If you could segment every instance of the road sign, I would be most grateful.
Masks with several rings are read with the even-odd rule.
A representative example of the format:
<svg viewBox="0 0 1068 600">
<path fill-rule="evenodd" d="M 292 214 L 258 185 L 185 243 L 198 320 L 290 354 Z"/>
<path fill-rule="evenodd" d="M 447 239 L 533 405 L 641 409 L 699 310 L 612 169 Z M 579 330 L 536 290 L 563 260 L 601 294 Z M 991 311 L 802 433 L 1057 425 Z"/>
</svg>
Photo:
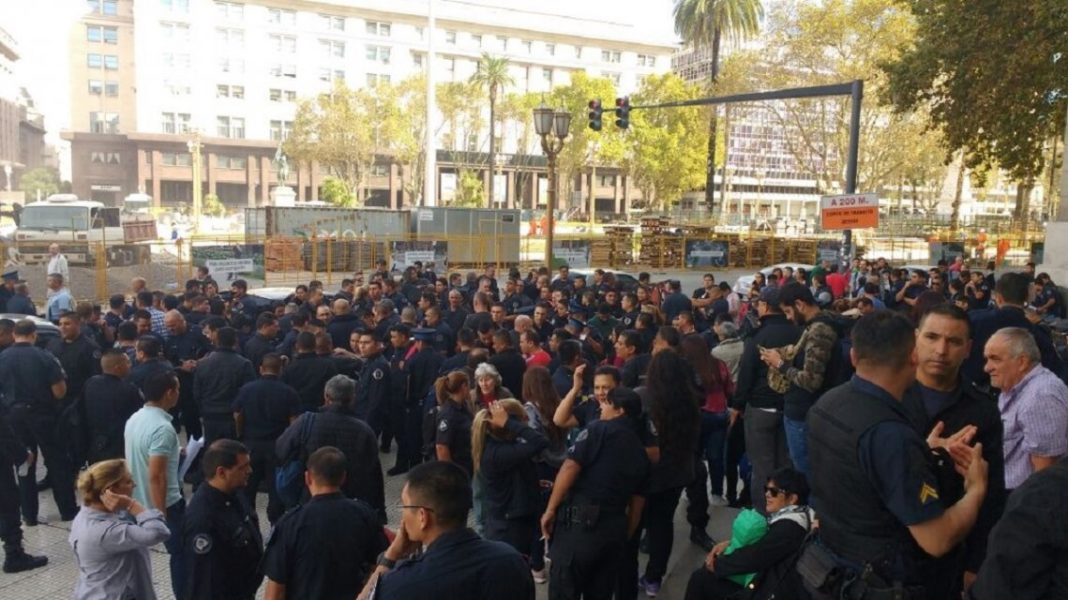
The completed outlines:
<svg viewBox="0 0 1068 600">
<path fill-rule="evenodd" d="M 848 195 L 822 196 L 821 201 L 821 227 L 825 230 L 871 228 L 878 227 L 878 217 L 879 203 L 877 194 L 854 194 Z"/>
</svg>

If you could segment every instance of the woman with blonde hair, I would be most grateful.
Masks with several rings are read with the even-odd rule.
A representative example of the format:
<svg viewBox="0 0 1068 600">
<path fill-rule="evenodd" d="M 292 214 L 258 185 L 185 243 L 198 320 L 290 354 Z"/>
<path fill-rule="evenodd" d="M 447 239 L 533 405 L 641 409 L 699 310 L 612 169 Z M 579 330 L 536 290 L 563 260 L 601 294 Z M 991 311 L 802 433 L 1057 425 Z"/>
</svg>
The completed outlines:
<svg viewBox="0 0 1068 600">
<path fill-rule="evenodd" d="M 508 398 L 514 398 L 513 393 L 502 384 L 502 377 L 496 367 L 490 363 L 484 362 L 477 366 L 474 373 L 475 388 L 471 392 L 471 404 L 472 412 L 489 407 L 494 402 Z"/>
<path fill-rule="evenodd" d="M 508 543 L 522 554 L 529 555 L 537 538 L 538 518 L 541 512 L 540 485 L 534 458 L 548 446 L 548 439 L 528 425 L 526 410 L 518 400 L 505 399 L 494 403 L 487 409 L 480 410 L 474 419 L 471 444 L 474 462 L 482 483 L 482 500 L 483 536 L 487 539 Z"/>
<path fill-rule="evenodd" d="M 83 506 L 72 524 L 69 540 L 79 571 L 79 576 L 73 595 L 74 600 L 121 599 L 154 600 L 156 596 L 152 582 L 152 570 L 148 549 L 167 540 L 171 534 L 166 525 L 164 516 L 159 510 L 146 508 L 131 497 L 135 484 L 124 460 L 116 459 L 95 463 L 78 477 L 77 488 L 82 496 Z"/>
</svg>

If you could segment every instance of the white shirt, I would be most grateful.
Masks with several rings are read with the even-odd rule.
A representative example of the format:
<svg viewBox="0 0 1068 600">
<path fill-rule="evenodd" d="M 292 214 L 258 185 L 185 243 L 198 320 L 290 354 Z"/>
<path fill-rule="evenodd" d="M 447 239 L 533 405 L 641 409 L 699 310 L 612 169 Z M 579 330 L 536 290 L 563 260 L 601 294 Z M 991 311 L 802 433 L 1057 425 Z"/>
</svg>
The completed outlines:
<svg viewBox="0 0 1068 600">
<path fill-rule="evenodd" d="M 70 281 L 70 277 L 67 258 L 60 253 L 50 258 L 47 268 L 46 275 L 58 274 L 63 276 L 64 284 L 69 285 Z"/>
</svg>

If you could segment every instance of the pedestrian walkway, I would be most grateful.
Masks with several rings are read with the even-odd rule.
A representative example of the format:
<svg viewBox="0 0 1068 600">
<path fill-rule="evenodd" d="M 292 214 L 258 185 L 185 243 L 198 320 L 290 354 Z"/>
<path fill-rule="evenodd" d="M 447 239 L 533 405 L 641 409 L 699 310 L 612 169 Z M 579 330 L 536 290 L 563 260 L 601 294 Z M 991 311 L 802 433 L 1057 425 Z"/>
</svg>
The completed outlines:
<svg viewBox="0 0 1068 600">
<path fill-rule="evenodd" d="M 68 541 L 70 523 L 61 522 L 50 491 L 41 492 L 40 514 L 47 523 L 33 527 L 24 527 L 25 547 L 31 554 L 48 556 L 50 562 L 46 567 L 18 574 L 0 574 L 0 600 L 69 600 L 77 577 L 77 570 Z M 701 564 L 705 553 L 688 541 L 689 527 L 685 519 L 686 500 L 684 496 L 676 513 L 675 522 L 675 541 L 667 572 L 659 598 L 667 600 L 681 599 L 691 571 Z M 161 545 L 152 550 L 153 577 L 157 594 L 160 600 L 173 600 L 166 552 Z M 399 500 L 404 481 L 404 476 L 390 477 L 385 478 L 385 496 L 389 528 L 397 528 L 400 517 Z M 727 539 L 736 510 L 723 507 L 713 507 L 709 532 L 716 540 Z M 269 528 L 266 513 L 266 494 L 261 493 L 256 504 L 265 539 Z M 384 468 L 392 466 L 394 458 L 393 454 L 383 454 L 379 457 Z M 547 585 L 537 585 L 537 599 L 542 600 L 548 598 Z M 647 557 L 641 554 L 642 566 Z M 264 585 L 257 596 L 262 598 Z M 191 497 L 187 487 L 186 498 Z M 640 591 L 639 598 L 645 597 Z"/>
</svg>

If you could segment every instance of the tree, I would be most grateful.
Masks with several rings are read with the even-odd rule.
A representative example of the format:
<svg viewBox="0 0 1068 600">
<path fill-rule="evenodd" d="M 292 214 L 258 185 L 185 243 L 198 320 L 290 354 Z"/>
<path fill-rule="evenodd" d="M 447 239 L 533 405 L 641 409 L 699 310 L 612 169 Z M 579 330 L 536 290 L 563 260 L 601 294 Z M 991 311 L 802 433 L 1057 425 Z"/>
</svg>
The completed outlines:
<svg viewBox="0 0 1068 600">
<path fill-rule="evenodd" d="M 721 44 L 724 37 L 736 42 L 756 34 L 763 16 L 763 8 L 760 0 L 675 0 L 674 11 L 675 30 L 682 38 L 683 42 L 692 46 L 696 50 L 707 48 L 711 54 L 710 87 L 714 85 L 718 77 Z M 709 113 L 708 151 L 706 164 L 705 197 L 706 203 L 711 211 L 714 204 L 714 179 L 716 163 L 716 112 L 712 109 Z"/>
<path fill-rule="evenodd" d="M 999 0 L 909 0 L 905 2 L 917 24 L 915 40 L 901 54 L 884 60 L 883 67 L 889 79 L 889 96 L 898 109 L 906 111 L 929 106 L 933 123 L 943 133 L 946 154 L 967 148 L 969 169 L 982 162 L 997 163 L 1016 180 L 1030 186 L 1042 172 L 1046 159 L 1043 151 L 1048 140 L 1063 131 L 1068 99 L 1064 85 L 1068 78 L 1068 13 L 1062 0 L 1030 0 L 1026 2 L 1006 2 Z"/>
<path fill-rule="evenodd" d="M 458 146 L 465 151 L 467 147 L 466 140 L 479 137 L 482 129 L 482 113 L 479 107 L 480 90 L 468 80 L 464 82 L 448 82 L 437 85 L 436 103 L 442 119 L 436 134 L 445 132 L 443 145 L 446 152 L 454 153 Z"/>
<path fill-rule="evenodd" d="M 533 119 L 533 110 L 541 103 L 541 95 L 534 93 L 519 94 L 512 93 L 505 96 L 498 108 L 503 131 L 516 140 L 516 158 L 519 162 L 513 165 L 517 168 L 515 198 L 521 208 L 525 189 L 531 183 L 534 174 L 532 170 L 518 170 L 522 167 L 531 167 L 536 157 L 540 155 L 540 149 L 534 148 L 535 134 Z"/>
<path fill-rule="evenodd" d="M 495 164 L 496 154 L 496 109 L 498 96 L 501 90 L 515 82 L 509 73 L 510 62 L 505 58 L 492 56 L 488 53 L 483 53 L 476 71 L 471 77 L 470 82 L 480 89 L 488 90 L 489 97 L 489 163 L 491 170 Z M 491 173 L 489 180 L 489 186 L 488 203 L 492 204 L 495 199 L 495 179 Z"/>
<path fill-rule="evenodd" d="M 699 187 L 704 178 L 701 168 L 707 147 L 707 107 L 687 107 L 681 108 L 639 110 L 633 112 L 630 133 L 626 136 L 627 162 L 630 171 L 648 206 L 658 205 L 661 211 L 667 211 L 685 191 Z M 689 99 L 698 95 L 698 86 L 686 83 L 676 75 L 668 73 L 645 77 L 631 100 L 636 104 L 645 105 Z"/>
<path fill-rule="evenodd" d="M 422 197 L 425 174 L 426 149 L 425 145 L 426 131 L 426 77 L 420 74 L 393 85 L 381 83 L 374 90 L 384 108 L 385 119 L 381 123 L 380 136 L 385 140 L 386 148 L 396 162 L 402 165 L 402 187 L 414 203 L 418 202 Z"/>
<path fill-rule="evenodd" d="M 344 185 L 346 190 L 355 197 L 357 205 L 363 205 L 365 185 L 381 140 L 380 126 L 385 106 L 370 89 L 352 90 L 339 81 L 331 91 L 301 102 L 297 110 L 292 131 L 284 144 L 285 152 L 298 161 L 317 161 L 325 171 Z"/>
<path fill-rule="evenodd" d="M 210 194 L 210 193 L 203 196 L 202 201 L 202 211 L 204 215 L 215 217 L 223 217 L 227 214 L 227 209 L 216 194 Z"/>
<path fill-rule="evenodd" d="M 333 176 L 327 176 L 322 180 L 320 197 L 323 201 L 338 207 L 347 208 L 355 207 L 356 199 L 345 182 Z"/>
<path fill-rule="evenodd" d="M 459 169 L 456 195 L 450 205 L 455 207 L 478 208 L 484 207 L 485 190 L 481 179 L 476 172 L 470 169 Z"/>
<path fill-rule="evenodd" d="M 48 167 L 38 167 L 30 170 L 23 173 L 19 181 L 20 188 L 24 191 L 24 195 L 26 202 L 36 201 L 39 195 L 42 200 L 53 194 L 59 193 L 61 185 L 58 170 Z"/>
</svg>

